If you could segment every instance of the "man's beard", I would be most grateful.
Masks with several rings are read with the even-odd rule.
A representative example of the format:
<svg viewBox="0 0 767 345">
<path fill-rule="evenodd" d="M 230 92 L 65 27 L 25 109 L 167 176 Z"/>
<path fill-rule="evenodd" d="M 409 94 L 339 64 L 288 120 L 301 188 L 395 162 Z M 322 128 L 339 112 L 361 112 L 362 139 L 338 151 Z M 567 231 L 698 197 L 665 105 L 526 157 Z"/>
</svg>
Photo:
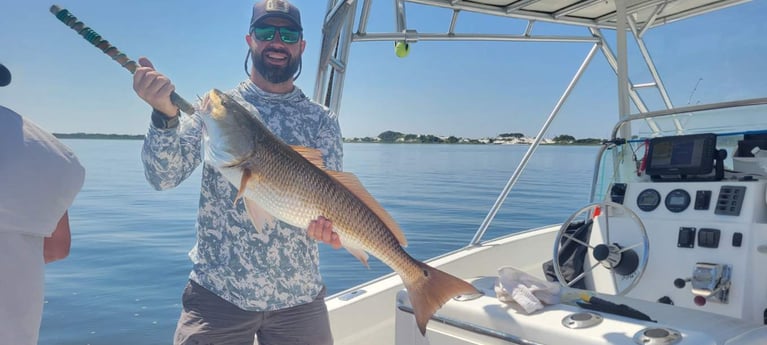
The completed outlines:
<svg viewBox="0 0 767 345">
<path fill-rule="evenodd" d="M 301 62 L 301 57 L 294 58 L 288 51 L 273 49 L 268 49 L 263 51 L 261 55 L 252 54 L 252 63 L 256 70 L 268 81 L 276 84 L 284 82 L 292 78 L 296 73 Z M 270 51 L 282 53 L 288 55 L 288 64 L 284 67 L 268 66 L 266 65 L 264 55 Z"/>
</svg>

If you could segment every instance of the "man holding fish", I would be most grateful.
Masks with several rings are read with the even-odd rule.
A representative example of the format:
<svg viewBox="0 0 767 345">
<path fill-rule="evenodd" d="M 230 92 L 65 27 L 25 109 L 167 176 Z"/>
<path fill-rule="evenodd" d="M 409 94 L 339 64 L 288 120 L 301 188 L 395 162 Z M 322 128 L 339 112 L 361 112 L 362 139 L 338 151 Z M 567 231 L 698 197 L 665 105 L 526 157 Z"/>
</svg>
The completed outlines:
<svg viewBox="0 0 767 345">
<path fill-rule="evenodd" d="M 260 344 L 333 344 L 324 298 L 325 288 L 320 275 L 317 239 L 340 248 L 340 242 L 327 218 L 317 217 L 303 229 L 284 223 L 258 207 L 236 199 L 238 192 L 237 187 L 228 182 L 202 152 L 209 138 L 199 112 L 180 119 L 178 108 L 170 102 L 169 96 L 174 87 L 166 77 L 156 71 L 148 59 L 142 58 L 134 76 L 134 91 L 153 108 L 152 121 L 141 153 L 147 179 L 158 190 L 173 188 L 187 178 L 199 164 L 203 163 L 201 195 L 197 223 L 197 243 L 189 254 L 194 266 L 182 297 L 183 308 L 174 338 L 174 344 L 251 344 L 256 334 Z M 266 0 L 254 4 L 249 33 L 245 37 L 248 48 L 245 67 L 250 77 L 228 93 L 240 103 L 257 111 L 270 130 L 286 142 L 320 150 L 325 167 L 335 170 L 342 170 L 342 139 L 337 117 L 319 104 L 312 102 L 294 83 L 301 66 L 301 57 L 305 47 L 299 9 L 283 0 Z M 247 59 L 253 67 L 247 69 Z"/>
<path fill-rule="evenodd" d="M 143 157 L 147 179 L 158 189 L 173 188 L 190 175 L 196 166 L 203 162 L 203 181 L 197 227 L 197 243 L 190 253 L 194 266 L 183 299 L 183 311 L 176 332 L 176 344 L 247 344 L 256 334 L 259 344 L 332 344 L 323 285 L 318 268 L 318 250 L 314 238 L 337 247 L 342 245 L 366 266 L 369 252 L 397 272 L 409 294 L 416 322 L 423 335 L 429 318 L 445 302 L 456 295 L 479 293 L 471 284 L 412 258 L 403 248 L 407 243 L 400 227 L 351 173 L 341 172 L 342 142 L 337 118 L 323 107 L 309 100 L 293 83 L 305 45 L 298 9 L 284 0 L 267 0 L 255 4 L 249 33 L 246 37 L 253 66 L 248 80 L 226 93 L 213 89 L 197 106 L 196 113 L 179 123 L 178 110 L 168 99 L 174 86 L 143 58 L 134 78 L 134 90 L 154 108 L 151 127 L 144 144 Z"/>
</svg>

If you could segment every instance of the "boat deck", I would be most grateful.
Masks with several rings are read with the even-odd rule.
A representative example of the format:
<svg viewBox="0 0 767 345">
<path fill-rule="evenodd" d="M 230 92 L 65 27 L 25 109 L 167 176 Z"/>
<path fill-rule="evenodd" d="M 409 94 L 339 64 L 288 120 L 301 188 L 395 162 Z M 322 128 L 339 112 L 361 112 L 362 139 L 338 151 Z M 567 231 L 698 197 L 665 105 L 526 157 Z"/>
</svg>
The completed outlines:
<svg viewBox="0 0 767 345">
<path fill-rule="evenodd" d="M 757 324 L 726 316 L 658 303 L 652 303 L 627 297 L 598 294 L 596 296 L 615 303 L 628 305 L 648 315 L 658 322 L 644 321 L 608 313 L 591 311 L 569 303 L 550 305 L 530 314 L 526 314 L 497 299 L 492 287 L 497 277 L 484 277 L 473 281 L 486 295 L 474 300 L 464 301 L 451 300 L 437 313 L 431 323 L 426 337 L 422 336 L 415 325 L 412 315 L 406 310 L 409 306 L 406 292 L 402 291 L 398 297 L 400 309 L 397 313 L 397 344 L 439 344 L 448 345 L 471 344 L 544 344 L 548 345 L 567 344 L 637 344 L 635 339 L 644 335 L 657 336 L 655 344 L 723 344 L 729 341 L 739 344 L 762 344 L 763 339 L 767 339 L 767 326 Z M 587 321 L 581 321 L 579 325 L 569 325 L 571 320 L 586 320 L 590 318 L 595 322 L 590 326 Z M 659 335 L 669 335 L 663 343 Z"/>
</svg>

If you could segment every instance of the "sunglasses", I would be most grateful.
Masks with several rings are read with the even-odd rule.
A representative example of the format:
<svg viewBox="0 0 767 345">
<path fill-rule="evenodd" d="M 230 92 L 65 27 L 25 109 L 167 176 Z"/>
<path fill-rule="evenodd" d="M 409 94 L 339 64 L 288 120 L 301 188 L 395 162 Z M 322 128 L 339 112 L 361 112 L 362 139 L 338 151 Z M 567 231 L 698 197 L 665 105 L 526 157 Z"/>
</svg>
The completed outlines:
<svg viewBox="0 0 767 345">
<path fill-rule="evenodd" d="M 275 33 L 279 30 L 279 35 L 282 42 L 289 44 L 293 44 L 298 42 L 301 37 L 301 31 L 294 28 L 288 27 L 264 26 L 260 27 L 254 27 L 252 32 L 257 40 L 262 41 L 272 41 L 275 37 Z"/>
</svg>

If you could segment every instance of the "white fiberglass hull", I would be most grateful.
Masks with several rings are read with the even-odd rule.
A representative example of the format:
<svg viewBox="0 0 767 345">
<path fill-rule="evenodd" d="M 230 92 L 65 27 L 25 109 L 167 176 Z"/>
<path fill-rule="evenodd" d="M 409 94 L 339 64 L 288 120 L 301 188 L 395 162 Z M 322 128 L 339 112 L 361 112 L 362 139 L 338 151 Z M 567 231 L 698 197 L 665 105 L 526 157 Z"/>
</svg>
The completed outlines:
<svg viewBox="0 0 767 345">
<path fill-rule="evenodd" d="M 396 275 L 389 275 L 380 279 L 370 282 L 326 298 L 329 311 L 335 344 L 353 344 L 390 345 L 395 343 L 395 320 L 397 295 L 403 288 L 401 281 Z M 437 258 L 428 262 L 435 267 L 465 279 L 483 276 L 495 276 L 499 267 L 509 265 L 522 269 L 542 278 L 541 264 L 551 258 L 550 246 L 559 227 L 555 226 L 513 235 L 474 247 L 469 247 Z"/>
<path fill-rule="evenodd" d="M 648 332 L 679 332 L 678 344 L 703 344 L 754 345 L 767 343 L 767 326 L 754 322 L 708 312 L 622 296 L 598 295 L 618 304 L 627 304 L 652 316 L 658 322 L 644 321 L 602 312 L 595 313 L 602 319 L 599 324 L 581 329 L 572 329 L 565 326 L 562 321 L 574 315 L 593 312 L 571 303 L 549 305 L 531 314 L 525 314 L 497 299 L 492 289 L 500 267 L 511 266 L 543 279 L 542 264 L 551 258 L 551 245 L 559 227 L 554 226 L 511 235 L 477 246 L 465 248 L 430 261 L 434 266 L 473 282 L 486 295 L 471 301 L 448 301 L 432 318 L 425 337 L 419 333 L 409 309 L 407 294 L 398 277 L 390 275 L 327 298 L 335 344 L 413 345 L 438 344 L 456 345 L 469 344 L 636 344 L 635 336 Z"/>
</svg>

